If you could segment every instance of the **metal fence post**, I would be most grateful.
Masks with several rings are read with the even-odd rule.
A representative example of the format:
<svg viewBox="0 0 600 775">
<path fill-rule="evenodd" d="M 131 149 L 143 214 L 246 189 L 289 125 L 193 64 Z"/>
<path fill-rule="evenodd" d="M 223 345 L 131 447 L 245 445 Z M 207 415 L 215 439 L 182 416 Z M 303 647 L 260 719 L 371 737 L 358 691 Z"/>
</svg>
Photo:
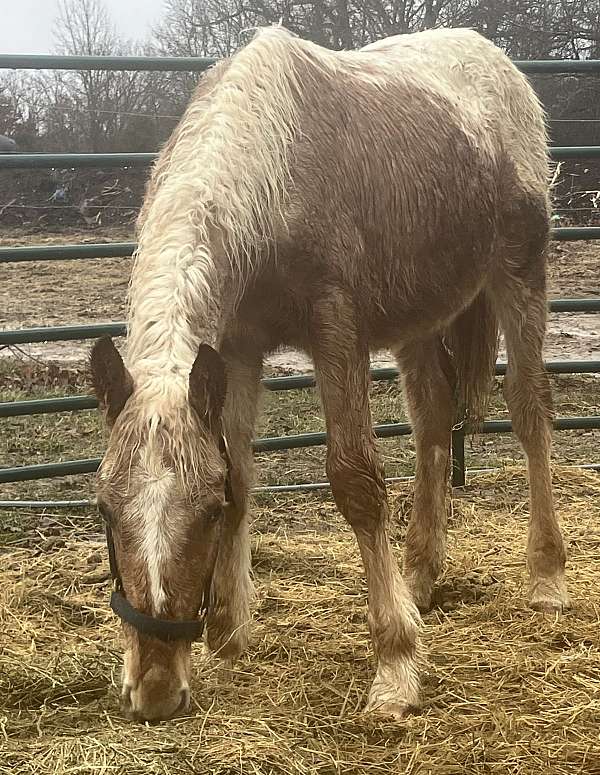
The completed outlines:
<svg viewBox="0 0 600 775">
<path fill-rule="evenodd" d="M 463 422 L 452 429 L 452 487 L 461 487 L 465 485 L 466 481 L 465 458 L 465 432 Z"/>
</svg>

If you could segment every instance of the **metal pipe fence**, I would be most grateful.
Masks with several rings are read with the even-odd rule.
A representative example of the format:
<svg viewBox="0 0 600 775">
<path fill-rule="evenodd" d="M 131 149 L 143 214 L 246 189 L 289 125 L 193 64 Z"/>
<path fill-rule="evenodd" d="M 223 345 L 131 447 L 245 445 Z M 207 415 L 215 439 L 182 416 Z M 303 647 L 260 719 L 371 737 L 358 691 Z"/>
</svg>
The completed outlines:
<svg viewBox="0 0 600 775">
<path fill-rule="evenodd" d="M 69 396 L 7 402 L 0 402 L 0 418 L 90 410 L 97 409 L 98 405 L 97 399 L 91 395 L 83 396 Z M 313 375 L 294 375 L 278 377 L 266 378 L 261 381 L 266 389 L 274 392 L 310 388 L 317 386 Z M 600 374 L 600 359 L 590 361 L 551 361 L 545 363 L 546 370 L 550 373 L 557 374 Z M 384 368 L 372 369 L 370 373 L 372 382 L 395 380 L 399 375 L 398 369 L 391 368 Z M 503 362 L 498 362 L 495 371 L 496 377 L 506 374 L 507 364 Z"/>
<path fill-rule="evenodd" d="M 86 324 L 63 326 L 41 327 L 0 331 L 0 346 L 46 342 L 85 340 L 105 336 L 119 337 L 126 335 L 126 325 L 124 321 L 114 323 Z M 549 301 L 549 312 L 600 312 L 600 297 L 598 298 L 576 299 L 557 299 Z"/>
<path fill-rule="evenodd" d="M 0 510 L 6 509 L 41 510 L 68 510 L 92 507 L 96 505 L 95 500 L 87 499 L 74 500 L 31 501 L 25 500 L 0 501 Z M 323 491 L 331 488 L 330 482 L 326 481 L 295 484 L 255 486 L 251 491 L 256 494 L 273 494 L 290 493 L 294 494 L 301 493 Z M 582 470 L 600 471 L 600 464 L 575 464 L 566 466 L 566 468 Z M 389 483 L 414 481 L 414 474 L 404 476 L 386 477 L 384 482 Z M 473 469 L 467 469 L 467 473 L 477 474 L 497 472 L 498 468 L 477 468 Z"/>
<path fill-rule="evenodd" d="M 217 60 L 207 58 L 105 57 L 86 56 L 80 57 L 45 55 L 0 55 L 0 68 L 25 69 L 187 71 L 204 71 Z M 0 155 L 0 170 L 108 167 L 136 168 L 149 166 L 157 156 L 153 153 L 67 154 L 17 154 Z M 102 244 L 7 247 L 0 248 L 0 264 L 23 262 L 103 259 L 129 257 L 135 252 L 135 242 Z M 81 341 L 106 335 L 123 336 L 126 332 L 125 323 L 116 323 L 43 327 L 0 332 L 0 347 L 50 341 Z M 0 483 L 13 482 L 89 473 L 97 469 L 100 458 L 0 468 Z M 98 404 L 93 396 L 67 396 L 54 398 L 0 403 L 0 418 L 94 409 Z M 600 73 L 600 60 L 574 61 L 551 60 L 547 61 L 516 61 L 516 65 L 525 73 L 543 75 L 570 74 L 586 75 Z M 298 435 L 256 439 L 253 444 L 256 453 L 322 445 L 326 443 L 326 433 L 307 433 Z M 458 486 L 465 484 L 465 430 L 457 427 L 452 433 L 453 485 Z M 600 361 L 555 361 L 545 364 L 548 372 L 560 374 L 600 374 Z M 550 312 L 600 312 L 600 298 L 552 300 L 549 305 Z M 600 146 L 551 147 L 551 155 L 555 161 L 600 158 Z M 600 227 L 561 227 L 552 230 L 552 238 L 561 241 L 600 240 Z M 315 387 L 314 378 L 308 374 L 262 380 L 268 390 L 287 390 Z M 556 420 L 553 427 L 558 430 L 600 430 L 600 417 L 570 417 Z M 411 434 L 411 426 L 403 422 L 374 426 L 377 438 L 391 438 Z M 512 431 L 511 422 L 495 420 L 483 423 L 482 433 L 508 433 Z M 371 370 L 373 380 L 392 380 L 399 375 L 395 368 Z M 17 502 L 22 507 L 46 504 L 57 507 L 89 503 L 82 501 Z M 305 485 L 286 485 L 268 489 L 291 491 L 322 488 L 328 483 L 314 483 Z M 496 374 L 506 373 L 506 364 L 497 363 Z M 10 508 L 12 501 L 0 501 L 0 508 Z"/>
<path fill-rule="evenodd" d="M 0 170 L 13 169 L 53 169 L 104 168 L 112 167 L 127 168 L 147 167 L 153 163 L 158 154 L 154 153 L 135 153 L 67 153 L 63 154 L 47 153 L 17 153 L 0 155 Z M 600 158 L 600 146 L 554 146 L 550 148 L 551 158 L 555 161 L 578 159 L 593 159 Z"/>
<path fill-rule="evenodd" d="M 101 457 L 94 458 L 56 463 L 47 463 L 0 469 L 0 484 L 59 477 L 77 474 L 94 473 L 101 462 Z M 321 446 L 326 445 L 326 432 L 313 432 L 290 436 L 266 437 L 254 440 L 252 445 L 255 453 L 262 453 Z M 589 417 L 578 417 L 560 418 L 554 421 L 554 430 L 600 430 L 600 415 Z M 374 426 L 373 430 L 377 439 L 387 439 L 410 435 L 412 430 L 408 423 L 390 423 Z M 484 422 L 479 432 L 486 434 L 503 434 L 512 432 L 511 421 L 493 420 Z M 462 457 L 457 454 L 455 443 L 453 443 L 453 455 L 454 469 L 464 472 L 464 443 L 460 445 Z M 454 442 L 464 434 L 459 431 L 458 435 L 453 435 Z M 453 486 L 462 486 L 466 482 L 462 481 Z"/>
<path fill-rule="evenodd" d="M 0 56 L 0 69 L 23 69 L 84 70 L 200 72 L 205 70 L 217 62 L 215 58 L 197 57 L 155 57 L 133 56 L 91 56 L 6 54 Z M 515 60 L 514 64 L 523 72 L 530 74 L 554 75 L 559 74 L 576 74 L 585 75 L 600 72 L 600 60 Z"/>
<path fill-rule="evenodd" d="M 0 247 L 0 264 L 9 263 L 47 261 L 82 260 L 89 260 L 132 257 L 137 245 L 133 242 L 103 243 L 64 245 L 49 245 Z M 583 241 L 600 239 L 600 227 L 559 227 L 551 230 L 551 239 L 558 241 Z"/>
</svg>

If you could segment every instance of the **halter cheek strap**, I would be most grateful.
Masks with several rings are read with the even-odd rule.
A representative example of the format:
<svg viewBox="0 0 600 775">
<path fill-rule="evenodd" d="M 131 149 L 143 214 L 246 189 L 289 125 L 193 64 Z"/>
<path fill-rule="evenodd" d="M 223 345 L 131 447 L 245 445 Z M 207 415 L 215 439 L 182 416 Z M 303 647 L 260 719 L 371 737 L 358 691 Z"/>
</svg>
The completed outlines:
<svg viewBox="0 0 600 775">
<path fill-rule="evenodd" d="M 136 609 L 127 599 L 117 561 L 113 535 L 111 525 L 107 522 L 105 526 L 108 555 L 110 571 L 113 582 L 113 590 L 110 600 L 110 606 L 114 613 L 124 622 L 130 625 L 139 633 L 143 635 L 156 638 L 164 642 L 185 641 L 191 642 L 200 639 L 203 634 L 208 607 L 209 590 L 205 590 L 200 611 L 200 617 L 193 620 L 170 620 L 150 616 Z M 225 496 L 228 503 L 233 503 L 233 493 L 231 481 L 231 465 L 226 437 L 222 435 L 220 441 L 220 450 L 226 464 Z"/>
</svg>

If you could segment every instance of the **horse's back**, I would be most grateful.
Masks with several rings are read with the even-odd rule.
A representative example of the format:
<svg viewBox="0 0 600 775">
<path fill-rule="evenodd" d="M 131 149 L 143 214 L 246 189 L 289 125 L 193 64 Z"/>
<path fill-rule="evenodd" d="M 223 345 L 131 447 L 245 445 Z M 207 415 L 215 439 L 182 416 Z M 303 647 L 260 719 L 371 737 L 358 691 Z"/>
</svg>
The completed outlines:
<svg viewBox="0 0 600 775">
<path fill-rule="evenodd" d="M 378 200 L 403 217 L 405 224 L 417 217 L 421 233 L 427 230 L 428 215 L 432 229 L 444 219 L 464 223 L 465 211 L 495 228 L 492 209 L 501 220 L 503 205 L 509 201 L 535 201 L 536 209 L 548 210 L 548 156 L 544 114 L 535 93 L 525 77 L 499 48 L 471 29 L 441 29 L 386 38 L 355 52 L 332 52 L 303 41 L 293 41 L 305 57 L 299 69 L 299 131 L 293 155 L 297 180 L 304 179 L 303 188 L 315 198 L 334 200 L 334 194 L 366 211 Z M 336 212 L 343 212 L 343 202 L 338 202 Z M 349 190 L 354 181 L 355 197 Z"/>
<path fill-rule="evenodd" d="M 377 264 L 393 253 L 406 267 L 406 261 L 433 261 L 432 255 L 439 252 L 438 242 L 476 243 L 482 256 L 493 237 L 498 206 L 503 197 L 504 184 L 508 179 L 502 143 L 475 107 L 466 105 L 462 94 L 437 76 L 444 69 L 431 63 L 424 68 L 420 55 L 415 58 L 391 40 L 385 48 L 354 52 L 327 52 L 313 45 L 300 44 L 309 56 L 299 65 L 298 128 L 290 154 L 291 192 L 288 225 L 292 224 L 292 240 L 298 242 L 293 226 L 296 219 L 308 225 L 311 240 L 321 225 L 329 246 L 337 232 Z M 348 256 L 348 245 L 339 250 Z"/>
<path fill-rule="evenodd" d="M 433 76 L 440 88 L 460 98 L 464 110 L 477 117 L 485 131 L 501 144 L 514 163 L 519 180 L 527 190 L 544 190 L 548 179 L 547 137 L 543 110 L 529 82 L 502 50 L 474 30 L 458 28 L 430 30 L 422 32 L 388 37 L 368 45 L 360 50 L 395 61 L 399 68 L 409 65 Z"/>
<path fill-rule="evenodd" d="M 389 39 L 357 52 L 330 52 L 303 42 L 291 42 L 299 46 L 297 131 L 289 160 L 292 183 L 279 244 L 281 264 L 297 289 L 304 287 L 314 290 L 310 277 L 360 291 L 362 301 L 373 317 L 380 308 L 386 325 L 406 329 L 414 319 L 423 325 L 434 309 L 436 319 L 449 319 L 456 307 L 479 291 L 504 240 L 506 202 L 527 204 L 529 194 L 535 194 L 543 211 L 546 185 L 546 148 L 542 112 L 528 83 L 503 53 L 471 31 L 438 31 Z M 528 217 L 517 212 L 510 220 L 524 224 Z M 515 111 L 513 103 L 528 106 L 528 110 Z"/>
</svg>

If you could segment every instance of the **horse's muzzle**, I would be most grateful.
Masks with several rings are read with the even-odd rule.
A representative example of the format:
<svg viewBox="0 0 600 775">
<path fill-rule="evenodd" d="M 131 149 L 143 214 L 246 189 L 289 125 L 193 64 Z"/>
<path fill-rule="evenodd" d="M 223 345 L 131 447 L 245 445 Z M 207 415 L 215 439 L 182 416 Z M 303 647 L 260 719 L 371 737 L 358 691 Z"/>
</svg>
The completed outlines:
<svg viewBox="0 0 600 775">
<path fill-rule="evenodd" d="M 156 721 L 167 720 L 183 713 L 189 708 L 190 700 L 190 692 L 189 685 L 175 677 L 170 671 L 163 667 L 155 666 L 134 686 L 124 683 L 121 701 L 122 709 L 125 714 L 135 721 Z"/>
</svg>

